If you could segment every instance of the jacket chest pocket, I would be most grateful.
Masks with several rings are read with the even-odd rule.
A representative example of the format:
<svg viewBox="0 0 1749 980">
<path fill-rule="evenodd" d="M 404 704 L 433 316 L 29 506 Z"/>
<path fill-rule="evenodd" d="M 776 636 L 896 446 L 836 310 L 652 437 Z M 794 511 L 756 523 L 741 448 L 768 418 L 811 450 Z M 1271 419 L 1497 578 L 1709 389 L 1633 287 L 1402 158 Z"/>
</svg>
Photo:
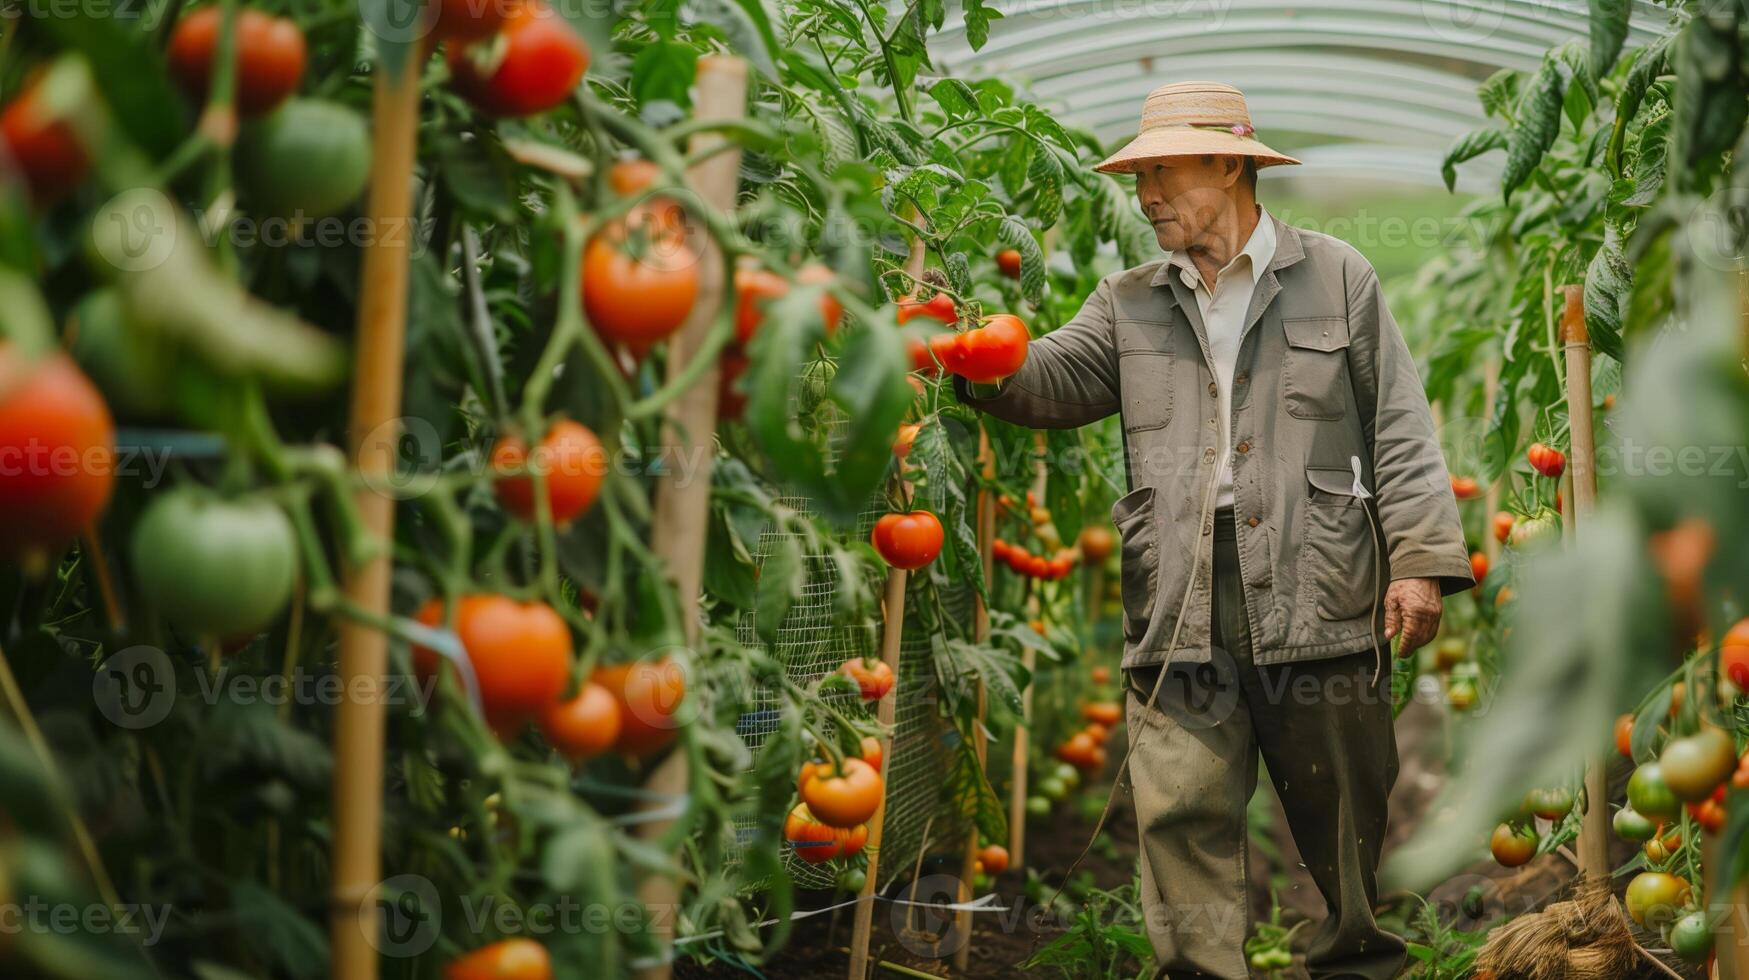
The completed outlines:
<svg viewBox="0 0 1749 980">
<path fill-rule="evenodd" d="M 1175 365 L 1172 338 L 1167 325 L 1120 322 L 1118 326 L 1119 367 L 1123 426 L 1128 433 L 1164 429 L 1170 421 L 1173 397 L 1173 373 Z"/>
<path fill-rule="evenodd" d="M 1304 318 L 1284 318 L 1282 322 L 1287 345 L 1283 371 L 1286 408 L 1291 417 L 1311 420 L 1339 420 L 1345 416 L 1349 389 L 1346 360 L 1350 337 L 1346 317 L 1308 317 Z"/>
</svg>

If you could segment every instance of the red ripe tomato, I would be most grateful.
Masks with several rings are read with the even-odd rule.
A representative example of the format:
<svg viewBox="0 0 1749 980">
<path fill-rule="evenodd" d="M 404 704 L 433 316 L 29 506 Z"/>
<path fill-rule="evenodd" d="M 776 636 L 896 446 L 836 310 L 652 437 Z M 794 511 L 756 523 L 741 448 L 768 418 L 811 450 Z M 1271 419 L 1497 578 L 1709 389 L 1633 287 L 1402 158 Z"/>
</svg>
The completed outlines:
<svg viewBox="0 0 1749 980">
<path fill-rule="evenodd" d="M 648 222 L 631 226 L 618 222 L 600 231 L 587 243 L 582 261 L 582 287 L 584 310 L 594 328 L 610 343 L 620 343 L 639 356 L 681 327 L 693 308 L 698 293 L 698 259 L 693 251 L 679 235 L 658 232 Z"/>
<path fill-rule="evenodd" d="M 1519 867 L 1529 862 L 1535 855 L 1539 840 L 1535 830 L 1527 826 L 1517 830 L 1503 822 L 1494 829 L 1491 839 L 1491 851 L 1496 861 L 1505 868 Z"/>
<path fill-rule="evenodd" d="M 1011 550 L 1011 546 L 1005 541 L 1001 539 L 996 539 L 992 541 L 991 552 L 993 560 L 998 561 L 1006 562 Z"/>
<path fill-rule="evenodd" d="M 1710 798 L 1697 803 L 1687 803 L 1687 809 L 1696 822 L 1707 832 L 1716 833 L 1722 829 L 1727 814 L 1723 804 L 1716 799 Z"/>
<path fill-rule="evenodd" d="M 1488 557 L 1483 551 L 1472 551 L 1470 558 L 1470 563 L 1473 577 L 1478 584 L 1486 578 L 1490 565 Z"/>
<path fill-rule="evenodd" d="M 1634 714 L 1626 713 L 1617 718 L 1614 728 L 1614 737 L 1617 750 L 1624 757 L 1632 760 L 1633 756 L 1631 743 L 1634 724 Z"/>
<path fill-rule="evenodd" d="M 1100 750 L 1098 745 L 1091 735 L 1085 732 L 1077 732 L 1057 748 L 1056 753 L 1057 758 L 1079 769 L 1086 770 L 1093 768 L 1096 756 Z"/>
<path fill-rule="evenodd" d="M 1050 577 L 1052 572 L 1052 561 L 1044 556 L 1028 555 L 1028 563 L 1027 574 L 1034 578 L 1041 579 Z"/>
<path fill-rule="evenodd" d="M 600 754 L 611 748 L 618 738 L 622 724 L 619 705 L 607 688 L 595 682 L 586 682 L 575 698 L 553 702 L 540 715 L 540 726 L 549 743 L 561 753 L 574 760 L 583 760 Z"/>
<path fill-rule="evenodd" d="M 1018 280 L 1021 274 L 1022 257 L 1019 251 L 1015 249 L 1003 249 L 996 254 L 995 259 L 999 271 L 1008 278 Z"/>
<path fill-rule="evenodd" d="M 819 821 L 809 810 L 805 803 L 798 803 L 785 818 L 784 836 L 799 858 L 808 863 L 823 863 L 840 855 L 844 842 L 838 830 Z"/>
<path fill-rule="evenodd" d="M 1091 722 L 1082 729 L 1096 744 L 1103 746 L 1110 737 L 1110 727 L 1097 722 Z"/>
<path fill-rule="evenodd" d="M 763 318 L 765 303 L 786 296 L 790 288 L 787 280 L 771 271 L 754 267 L 743 267 L 736 270 L 735 283 L 737 298 L 736 331 L 738 343 L 745 344 L 750 342 Z M 827 290 L 820 299 L 820 308 L 826 334 L 831 335 L 836 332 L 842 317 L 842 304 Z M 797 271 L 796 281 L 802 284 L 828 286 L 836 281 L 836 277 L 826 266 L 811 262 Z"/>
<path fill-rule="evenodd" d="M 816 765 L 804 774 L 799 789 L 801 799 L 820 821 L 834 827 L 849 828 L 865 822 L 873 815 L 883 799 L 884 785 L 882 777 L 872 766 L 858 758 L 846 758 L 835 773 L 828 764 Z"/>
<path fill-rule="evenodd" d="M 1090 563 L 1097 564 L 1103 563 L 1115 549 L 1115 536 L 1109 528 L 1097 525 L 1091 525 L 1084 528 L 1079 536 L 1079 545 L 1082 556 Z"/>
<path fill-rule="evenodd" d="M 1534 442 L 1527 451 L 1527 458 L 1532 468 L 1542 475 L 1556 479 L 1563 473 L 1565 464 L 1565 454 L 1540 442 Z"/>
<path fill-rule="evenodd" d="M 604 667 L 596 671 L 594 681 L 604 687 L 612 694 L 620 709 L 621 728 L 614 747 L 626 755 L 645 756 L 665 746 L 674 739 L 682 722 L 676 717 L 686 694 L 686 673 L 677 662 L 666 658 L 656 661 L 644 661 Z"/>
<path fill-rule="evenodd" d="M 1100 665 L 1092 668 L 1089 673 L 1090 678 L 1094 684 L 1105 684 L 1109 682 L 1111 678 L 1110 668 Z"/>
<path fill-rule="evenodd" d="M 1719 671 L 1740 691 L 1749 692 L 1749 617 L 1740 620 L 1728 629 L 1721 642 Z M 5 445 L 4 440 L 0 438 L 0 445 Z"/>
<path fill-rule="evenodd" d="M 1048 577 L 1052 579 L 1061 579 L 1067 577 L 1072 570 L 1073 564 L 1072 559 L 1065 557 L 1049 559 L 1048 569 Z"/>
<path fill-rule="evenodd" d="M 1481 493 L 1480 485 L 1475 478 L 1466 476 L 1451 476 L 1450 481 L 1454 496 L 1460 500 L 1466 500 L 1478 497 Z"/>
<path fill-rule="evenodd" d="M 896 305 L 896 320 L 901 325 L 917 317 L 924 317 L 935 320 L 949 327 L 957 326 L 958 316 L 952 296 L 938 292 L 926 301 L 918 301 L 913 297 L 901 298 Z"/>
<path fill-rule="evenodd" d="M 1516 519 L 1512 513 L 1505 511 L 1497 511 L 1492 518 L 1492 529 L 1495 539 L 1503 544 L 1508 539 Z"/>
<path fill-rule="evenodd" d="M 861 698 L 866 701 L 875 701 L 886 695 L 894 686 L 895 676 L 891 667 L 883 661 L 858 658 L 850 658 L 841 666 L 840 672 L 856 681 L 860 690 Z"/>
<path fill-rule="evenodd" d="M 877 521 L 871 536 L 872 543 L 883 559 L 892 567 L 913 570 L 927 565 L 939 555 L 944 539 L 941 523 L 932 513 L 925 511 L 914 511 L 907 514 L 891 513 L 883 516 Z"/>
<path fill-rule="evenodd" d="M 881 741 L 876 736 L 864 736 L 860 741 L 861 753 L 861 758 L 877 771 L 881 771 L 884 759 L 884 752 Z"/>
<path fill-rule="evenodd" d="M 661 168 L 652 161 L 642 158 L 631 158 L 617 161 L 611 166 L 608 172 L 609 183 L 614 192 L 622 197 L 637 194 L 654 185 L 661 177 Z"/>
<path fill-rule="evenodd" d="M 994 876 L 1002 874 L 1008 867 L 1010 858 L 1006 848 L 1000 845 L 990 844 L 979 850 L 977 859 L 983 864 L 985 873 Z"/>
<path fill-rule="evenodd" d="M 305 68 L 306 50 L 304 34 L 294 22 L 247 7 L 235 13 L 234 41 L 236 56 L 235 103 L 240 115 L 259 115 L 271 110 L 296 91 Z M 222 9 L 217 6 L 207 6 L 187 15 L 175 26 L 166 53 L 171 74 L 192 97 L 205 100 L 222 27 Z"/>
<path fill-rule="evenodd" d="M 1024 363 L 1030 338 L 1026 325 L 1017 317 L 1007 314 L 998 314 L 984 319 L 980 327 L 959 335 L 956 354 L 958 364 L 945 362 L 949 369 L 973 382 L 995 382 L 1014 374 Z"/>
<path fill-rule="evenodd" d="M 21 173 L 36 204 L 47 204 L 65 195 L 83 180 L 89 168 L 89 159 L 69 126 L 61 120 L 50 117 L 37 101 L 38 85 L 33 80 L 0 114 L 0 141 L 4 142 L 8 156 Z"/>
<path fill-rule="evenodd" d="M 1116 702 L 1107 701 L 1089 703 L 1082 708 L 1082 715 L 1084 720 L 1101 724 L 1109 727 L 1116 726 L 1122 720 L 1123 712 L 1122 706 Z"/>
<path fill-rule="evenodd" d="M 562 527 L 589 509 L 595 499 L 608 468 L 607 453 L 592 431 L 577 422 L 561 419 L 552 426 L 530 459 L 525 441 L 510 433 L 499 439 L 491 452 L 491 465 L 495 471 L 527 470 L 524 475 L 499 477 L 494 483 L 494 490 L 501 506 L 525 522 L 536 519 L 535 489 L 532 475 L 539 474 L 545 483 L 549 509 L 553 522 Z"/>
<path fill-rule="evenodd" d="M 0 560 L 17 560 L 35 572 L 99 516 L 108 502 L 114 481 L 114 424 L 101 395 L 69 357 L 57 351 L 28 362 L 10 342 L 0 340 Z"/>
<path fill-rule="evenodd" d="M 557 701 L 568 683 L 572 664 L 572 641 L 569 629 L 558 613 L 541 601 L 522 602 L 497 594 L 468 594 L 458 599 L 454 626 L 475 675 L 488 722 L 501 730 L 540 714 Z M 423 679 L 434 674 L 442 656 L 429 649 L 415 646 L 413 653 L 416 670 Z M 440 626 L 445 619 L 442 599 L 432 598 L 419 611 L 416 618 L 427 626 Z"/>
<path fill-rule="evenodd" d="M 458 92 L 484 112 L 501 116 L 525 116 L 543 112 L 567 101 L 580 83 L 590 63 L 590 51 L 580 36 L 541 0 L 525 0 L 509 9 L 499 34 L 470 43 L 449 45 L 446 56 Z"/>
<path fill-rule="evenodd" d="M 932 374 L 938 373 L 944 367 L 949 373 L 959 373 L 959 369 L 963 364 L 961 340 L 964 334 L 947 332 L 933 335 L 928 340 L 931 367 L 927 370 Z"/>
<path fill-rule="evenodd" d="M 436 0 L 431 6 L 433 10 L 433 33 L 440 39 L 468 41 L 484 37 L 497 31 L 516 0 Z"/>
<path fill-rule="evenodd" d="M 450 962 L 444 969 L 444 980 L 551 980 L 553 972 L 549 954 L 539 942 L 525 938 L 513 938 L 489 945 Z"/>
</svg>

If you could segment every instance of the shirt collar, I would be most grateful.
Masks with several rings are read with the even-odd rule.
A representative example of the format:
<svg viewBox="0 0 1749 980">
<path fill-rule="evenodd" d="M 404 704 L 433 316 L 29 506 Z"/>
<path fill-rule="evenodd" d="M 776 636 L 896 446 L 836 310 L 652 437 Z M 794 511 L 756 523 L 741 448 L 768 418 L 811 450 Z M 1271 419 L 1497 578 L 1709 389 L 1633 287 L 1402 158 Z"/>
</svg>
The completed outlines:
<svg viewBox="0 0 1749 980">
<path fill-rule="evenodd" d="M 1217 274 L 1217 283 L 1235 268 L 1241 257 L 1248 259 L 1248 270 L 1253 288 L 1274 256 L 1277 242 L 1273 219 L 1259 203 L 1257 221 L 1253 231 L 1240 253 L 1232 258 Z M 1194 291 L 1202 282 L 1200 273 L 1186 251 L 1168 252 L 1166 262 L 1154 279 L 1154 285 L 1165 285 L 1167 269 L 1177 269 L 1184 284 Z"/>
</svg>

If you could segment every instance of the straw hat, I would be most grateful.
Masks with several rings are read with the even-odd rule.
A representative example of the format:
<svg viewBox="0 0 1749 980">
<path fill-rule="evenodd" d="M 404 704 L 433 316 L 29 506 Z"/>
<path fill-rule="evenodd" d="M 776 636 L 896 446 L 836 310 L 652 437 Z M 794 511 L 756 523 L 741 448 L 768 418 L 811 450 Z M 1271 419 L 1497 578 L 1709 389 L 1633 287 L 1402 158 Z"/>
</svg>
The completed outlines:
<svg viewBox="0 0 1749 980">
<path fill-rule="evenodd" d="M 1218 154 L 1255 157 L 1258 168 L 1282 164 L 1300 164 L 1299 160 L 1275 151 L 1253 137 L 1254 131 L 1243 94 L 1237 88 L 1216 82 L 1194 81 L 1168 84 L 1152 90 L 1143 107 L 1139 136 L 1094 169 L 1104 172 L 1134 172 L 1142 161 L 1168 156 Z"/>
</svg>

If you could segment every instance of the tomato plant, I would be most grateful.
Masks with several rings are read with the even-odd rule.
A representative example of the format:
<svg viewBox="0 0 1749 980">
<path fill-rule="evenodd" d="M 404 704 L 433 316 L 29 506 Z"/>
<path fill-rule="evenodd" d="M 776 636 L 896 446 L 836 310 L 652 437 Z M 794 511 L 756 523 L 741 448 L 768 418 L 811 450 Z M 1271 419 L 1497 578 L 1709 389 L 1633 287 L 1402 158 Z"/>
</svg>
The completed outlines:
<svg viewBox="0 0 1749 980">
<path fill-rule="evenodd" d="M 1503 822 L 1494 829 L 1490 842 L 1490 848 L 1495 861 L 1504 867 L 1518 867 L 1527 863 L 1535 856 L 1540 837 L 1530 826 L 1514 827 Z"/>
<path fill-rule="evenodd" d="M 895 568 L 917 569 L 932 562 L 941 553 L 944 532 L 939 519 L 928 511 L 914 511 L 909 513 L 884 515 L 876 523 L 871 536 L 872 543 L 883 559 Z"/>
</svg>

